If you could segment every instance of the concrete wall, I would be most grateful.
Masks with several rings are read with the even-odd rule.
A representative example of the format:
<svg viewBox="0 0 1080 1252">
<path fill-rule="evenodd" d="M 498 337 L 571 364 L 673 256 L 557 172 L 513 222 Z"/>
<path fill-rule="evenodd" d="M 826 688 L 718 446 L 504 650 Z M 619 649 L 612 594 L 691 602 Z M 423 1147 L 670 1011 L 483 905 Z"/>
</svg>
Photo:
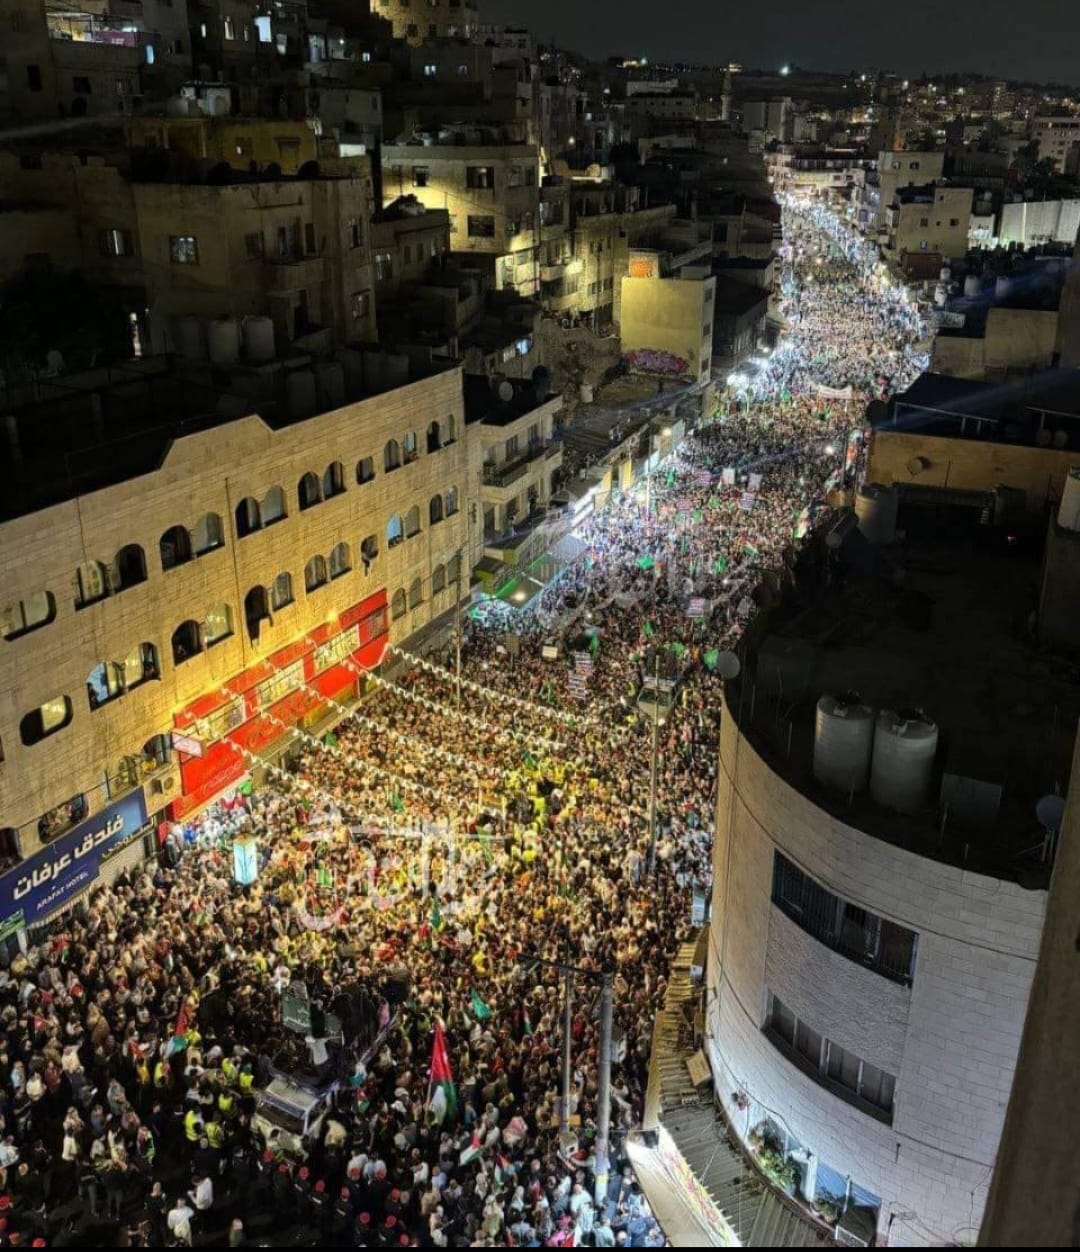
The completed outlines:
<svg viewBox="0 0 1080 1252">
<path fill-rule="evenodd" d="M 773 773 L 725 715 L 722 725 L 708 977 L 707 1045 L 719 1095 L 738 1133 L 744 1135 L 769 1116 L 831 1169 L 882 1199 L 879 1230 L 893 1243 L 971 1242 L 977 1232 L 1008 1098 L 1041 929 L 1045 895 L 928 860 L 867 836 L 826 814 Z M 773 863 L 777 849 L 835 895 L 918 932 L 918 954 L 913 984 L 906 989 L 836 954 L 801 929 L 771 903 Z M 762 1031 L 770 989 L 819 1033 L 893 1074 L 897 1082 L 891 1126 L 840 1098 L 787 1059 Z M 734 1100 L 740 1090 L 751 1102 L 744 1112 Z"/>
<path fill-rule="evenodd" d="M 711 359 L 715 290 L 715 279 L 693 280 L 624 277 L 622 281 L 620 329 L 624 353 L 650 349 L 675 355 L 689 363 L 684 377 L 689 380 L 702 380 L 708 377 Z"/>
<path fill-rule="evenodd" d="M 1015 242 L 1025 247 L 1048 240 L 1073 246 L 1076 242 L 1080 226 L 1080 199 L 1060 201 L 1026 201 L 1018 203 L 1007 203 L 1002 206 L 999 236 L 1001 245 L 1006 246 Z"/>
<path fill-rule="evenodd" d="M 956 377 L 978 380 L 988 377 L 1002 379 L 1011 369 L 1048 368 L 1052 363 L 1058 332 L 1058 315 L 1056 311 L 992 308 L 988 312 L 984 336 L 976 338 L 948 335 L 936 337 L 933 350 L 932 370 Z"/>
<path fill-rule="evenodd" d="M 927 486 L 946 486 L 954 489 L 988 491 L 1000 484 L 1025 490 L 1028 511 L 1039 512 L 1047 498 L 1058 499 L 1068 469 L 1076 462 L 1076 454 L 1072 452 L 918 434 L 878 431 L 872 435 L 868 480 L 888 486 L 894 483 L 914 482 Z M 921 457 L 928 463 L 925 467 L 917 463 Z"/>
<path fill-rule="evenodd" d="M 1080 1175 L 1076 1168 L 1076 1130 L 1080 1115 L 1080 1083 L 1076 1082 L 1075 1051 L 1080 1025 L 1080 986 L 1077 979 L 1076 932 L 1076 902 L 1080 895 L 1080 787 L 1070 786 L 1047 908 L 1046 919 L 1013 1088 L 979 1245 L 986 1247 L 1075 1246 L 1077 1213 L 1080 1208 Z M 1080 742 L 1077 738 L 1071 778 L 1075 781 L 1080 767 Z"/>
<path fill-rule="evenodd" d="M 455 369 L 274 432 L 255 416 L 176 441 L 159 471 L 7 523 L 0 527 L 0 578 L 6 604 L 48 589 L 56 600 L 56 620 L 17 639 L 0 641 L 0 739 L 5 760 L 0 773 L 0 812 L 5 826 L 24 827 L 23 855 L 35 847 L 37 817 L 80 790 L 87 792 L 92 810 L 102 807 L 105 774 L 125 755 L 138 753 L 152 735 L 169 731 L 175 711 L 320 623 L 385 587 L 388 599 L 418 576 L 423 580 L 424 603 L 390 625 L 393 641 L 409 635 L 455 603 L 452 587 L 432 598 L 430 572 L 464 546 L 466 579 L 474 538 L 469 534 L 470 504 L 479 494 L 479 455 L 465 435 L 460 371 Z M 145 549 L 148 581 L 78 610 L 75 606 L 75 572 L 84 560 L 109 564 L 122 546 L 135 543 Z M 143 641 L 157 646 L 162 676 L 91 712 L 85 686 L 88 673 L 101 661 L 121 661 Z M 222 516 L 225 545 L 174 569 L 162 571 L 159 537 L 174 524 L 190 528 L 208 511 Z M 202 620 L 212 605 L 229 604 L 234 628 L 232 637 L 179 665 L 173 664 L 171 634 L 184 619 Z M 269 586 L 282 570 L 292 574 L 294 602 L 264 624 L 257 643 L 250 642 L 243 617 L 244 596 L 253 585 Z M 235 506 L 248 494 L 261 500 L 274 484 L 284 489 L 289 518 L 239 540 L 235 535 Z M 19 719 L 43 702 L 62 693 L 71 697 L 75 716 L 68 726 L 31 747 L 20 742 Z M 308 469 L 321 476 L 334 459 L 343 462 L 346 492 L 303 512 L 298 509 L 297 482 Z M 339 541 L 350 544 L 352 571 L 307 595 L 303 567 L 314 554 L 326 557 Z M 412 430 L 417 433 L 419 459 L 388 474 L 383 472 L 383 444 Z M 405 515 L 414 504 L 420 508 L 421 532 L 388 550 L 385 530 L 391 514 Z M 429 527 L 428 500 L 454 486 L 458 489 L 459 513 Z M 457 442 L 432 454 L 426 452 L 427 425 L 456 418 Z M 366 573 L 359 552 L 363 538 L 377 535 L 380 553 Z M 375 481 L 357 485 L 356 462 L 369 455 L 375 461 Z"/>
</svg>

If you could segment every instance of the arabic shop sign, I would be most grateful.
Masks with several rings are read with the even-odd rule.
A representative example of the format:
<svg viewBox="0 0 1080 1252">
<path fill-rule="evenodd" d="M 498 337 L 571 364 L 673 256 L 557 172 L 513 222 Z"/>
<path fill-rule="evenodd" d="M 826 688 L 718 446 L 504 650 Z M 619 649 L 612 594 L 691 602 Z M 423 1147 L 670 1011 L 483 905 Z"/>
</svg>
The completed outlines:
<svg viewBox="0 0 1080 1252">
<path fill-rule="evenodd" d="M 21 913 L 23 925 L 30 926 L 42 921 L 92 884 L 98 877 L 102 863 L 133 838 L 148 820 L 142 789 L 136 789 L 121 800 L 89 818 L 68 834 L 56 840 L 0 878 L 0 930 Z"/>
</svg>

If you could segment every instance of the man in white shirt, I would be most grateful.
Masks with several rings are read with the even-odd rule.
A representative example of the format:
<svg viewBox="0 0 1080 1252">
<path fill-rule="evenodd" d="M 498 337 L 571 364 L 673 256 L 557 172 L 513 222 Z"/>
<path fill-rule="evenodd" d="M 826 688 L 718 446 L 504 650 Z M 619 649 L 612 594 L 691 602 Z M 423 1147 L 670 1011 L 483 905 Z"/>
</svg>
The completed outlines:
<svg viewBox="0 0 1080 1252">
<path fill-rule="evenodd" d="M 174 1238 L 189 1246 L 192 1242 L 192 1235 L 190 1223 L 194 1213 L 192 1208 L 180 1197 L 166 1216 L 166 1223 L 169 1231 Z"/>
<path fill-rule="evenodd" d="M 188 1193 L 194 1204 L 196 1210 L 200 1213 L 206 1213 L 212 1208 L 214 1197 L 212 1179 L 208 1176 L 195 1175 L 195 1188 Z"/>
</svg>

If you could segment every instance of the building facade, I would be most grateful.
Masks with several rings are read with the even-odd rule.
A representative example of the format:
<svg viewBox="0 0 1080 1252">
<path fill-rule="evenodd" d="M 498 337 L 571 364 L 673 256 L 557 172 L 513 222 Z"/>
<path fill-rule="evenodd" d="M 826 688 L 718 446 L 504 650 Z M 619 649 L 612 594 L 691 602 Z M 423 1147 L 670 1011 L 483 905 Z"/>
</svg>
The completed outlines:
<svg viewBox="0 0 1080 1252">
<path fill-rule="evenodd" d="M 336 410 L 274 430 L 255 414 L 171 442 L 159 469 L 3 523 L 0 531 L 5 600 L 1 621 L 6 666 L 0 708 L 0 808 L 5 818 L 5 847 L 25 859 L 80 819 L 101 812 L 133 790 L 143 791 L 147 814 L 184 816 L 251 770 L 249 754 L 280 755 L 294 725 L 310 725 L 356 695 L 361 671 L 378 663 L 385 643 L 405 638 L 453 608 L 466 594 L 472 547 L 467 500 L 477 498 L 480 460 L 471 466 L 459 368 L 448 368 Z"/>
<path fill-rule="evenodd" d="M 719 1099 L 740 1138 L 776 1137 L 800 1164 L 799 1191 L 808 1199 L 845 1199 L 876 1215 L 876 1238 L 891 1245 L 975 1241 L 1008 1099 L 1042 925 L 1046 893 L 944 864 L 885 842 L 832 816 L 782 777 L 739 729 L 738 710 L 728 708 L 722 723 L 707 996 L 707 1047 Z"/>
<path fill-rule="evenodd" d="M 629 276 L 622 279 L 621 318 L 620 322 L 623 352 L 632 369 L 693 383 L 707 383 L 711 373 L 716 279 L 711 276 L 700 278 L 637 277 L 632 259 Z"/>
<path fill-rule="evenodd" d="M 384 206 L 403 196 L 413 195 L 428 208 L 443 209 L 449 213 L 450 247 L 460 262 L 492 273 L 495 289 L 511 288 L 522 295 L 536 295 L 539 234 L 539 154 L 535 144 L 439 144 L 433 145 L 385 145 L 382 151 Z"/>
</svg>

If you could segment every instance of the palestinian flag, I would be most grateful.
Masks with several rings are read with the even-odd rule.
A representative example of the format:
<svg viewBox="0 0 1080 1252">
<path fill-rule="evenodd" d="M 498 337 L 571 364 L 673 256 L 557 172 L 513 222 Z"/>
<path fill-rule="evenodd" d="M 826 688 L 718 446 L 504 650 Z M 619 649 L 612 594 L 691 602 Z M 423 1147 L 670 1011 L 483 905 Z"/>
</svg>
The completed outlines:
<svg viewBox="0 0 1080 1252">
<path fill-rule="evenodd" d="M 497 1153 L 494 1174 L 494 1181 L 497 1188 L 503 1186 L 512 1175 L 507 1157 Z"/>
<path fill-rule="evenodd" d="M 188 1038 L 187 1034 L 190 1021 L 186 1000 L 181 1007 L 174 1027 L 173 1036 L 169 1043 L 168 1052 L 170 1056 L 187 1048 L 188 1044 Z"/>
<path fill-rule="evenodd" d="M 527 1008 L 523 1011 L 523 1028 L 525 1037 L 532 1037 L 534 1032 Z"/>
<path fill-rule="evenodd" d="M 447 1117 L 452 1119 L 456 1113 L 457 1102 L 456 1089 L 452 1076 L 443 1026 L 440 1021 L 436 1021 L 430 1072 L 430 1089 L 438 1088 L 442 1090 L 445 1100 Z M 429 1107 L 431 1102 L 429 1097 Z"/>
<path fill-rule="evenodd" d="M 742 549 L 744 553 L 754 559 L 760 558 L 760 551 L 755 545 L 747 541 L 742 544 Z"/>
<path fill-rule="evenodd" d="M 470 1008 L 472 1013 L 479 1023 L 492 1019 L 493 1012 L 490 1008 L 483 1000 L 474 988 L 471 993 Z"/>
<path fill-rule="evenodd" d="M 481 1155 L 483 1146 L 480 1137 L 474 1134 L 469 1145 L 462 1150 L 459 1157 L 459 1163 L 463 1166 L 467 1165 L 476 1159 Z"/>
</svg>

